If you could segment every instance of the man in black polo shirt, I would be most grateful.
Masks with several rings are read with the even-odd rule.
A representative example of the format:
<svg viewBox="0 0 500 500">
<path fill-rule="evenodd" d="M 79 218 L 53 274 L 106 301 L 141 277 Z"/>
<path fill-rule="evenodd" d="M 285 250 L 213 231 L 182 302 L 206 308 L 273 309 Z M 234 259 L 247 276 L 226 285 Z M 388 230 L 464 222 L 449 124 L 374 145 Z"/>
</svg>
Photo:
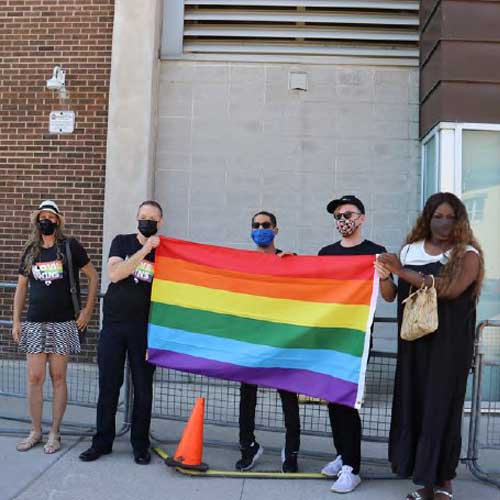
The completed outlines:
<svg viewBox="0 0 500 500">
<path fill-rule="evenodd" d="M 335 460 L 327 464 L 321 471 L 324 475 L 338 478 L 332 485 L 332 491 L 339 493 L 347 493 L 354 490 L 361 482 L 359 473 L 361 458 L 361 420 L 357 409 L 334 403 L 329 403 L 328 408 L 334 444 L 337 451 L 337 456 Z M 341 239 L 333 244 L 323 247 L 319 252 L 319 256 L 330 255 L 365 255 L 378 254 L 386 252 L 386 248 L 362 237 L 362 225 L 365 220 L 365 208 L 361 200 L 352 195 L 346 195 L 331 201 L 327 206 L 327 211 L 334 216 L 337 229 L 341 235 Z M 380 290 L 383 297 L 390 302 L 394 299 L 394 285 L 390 275 L 382 268 L 377 266 L 380 278 Z"/>
<path fill-rule="evenodd" d="M 102 455 L 111 453 L 115 434 L 115 420 L 120 388 L 123 382 L 125 359 L 127 355 L 131 371 L 134 394 L 131 428 L 131 440 L 135 462 L 142 465 L 148 464 L 151 458 L 149 450 L 149 433 L 151 414 L 154 367 L 145 360 L 147 345 L 147 330 L 151 290 L 154 273 L 155 249 L 161 241 L 156 234 L 162 223 L 162 208 L 156 201 L 148 200 L 140 204 L 137 215 L 137 233 L 117 235 L 112 241 L 108 263 L 108 271 L 111 282 L 104 298 L 103 311 L 103 324 L 98 346 L 99 388 L 96 425 L 97 431 L 92 440 L 92 446 L 78 456 L 83 461 L 94 461 Z"/>
</svg>

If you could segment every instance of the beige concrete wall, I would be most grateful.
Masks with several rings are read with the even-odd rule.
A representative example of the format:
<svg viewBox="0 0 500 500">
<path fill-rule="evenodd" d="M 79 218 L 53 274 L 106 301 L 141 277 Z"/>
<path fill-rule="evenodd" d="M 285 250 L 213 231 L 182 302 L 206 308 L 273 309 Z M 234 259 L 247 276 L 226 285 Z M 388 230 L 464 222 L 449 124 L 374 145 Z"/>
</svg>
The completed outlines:
<svg viewBox="0 0 500 500">
<path fill-rule="evenodd" d="M 154 160 L 155 154 L 158 90 L 158 53 L 160 34 L 161 0 L 147 0 L 139 2 L 132 0 L 117 0 L 115 4 L 108 126 L 104 221 L 103 264 L 106 263 L 110 242 L 115 234 L 135 231 L 136 226 L 135 217 L 138 204 L 153 195 Z M 108 281 L 105 264 L 102 283 L 104 289 Z"/>
<path fill-rule="evenodd" d="M 418 134 L 418 68 L 372 66 L 217 63 L 178 61 L 162 61 L 160 65 L 159 130 L 157 149 L 155 195 L 167 208 L 167 233 L 177 237 L 238 247 L 249 247 L 250 216 L 262 208 L 277 214 L 280 228 L 279 246 L 305 254 L 315 254 L 320 247 L 337 239 L 330 216 L 325 211 L 326 204 L 334 196 L 354 193 L 364 201 L 368 210 L 366 236 L 395 250 L 400 246 L 418 209 L 420 185 L 420 168 Z M 306 72 L 308 79 L 308 92 L 287 90 L 290 71 Z"/>
</svg>

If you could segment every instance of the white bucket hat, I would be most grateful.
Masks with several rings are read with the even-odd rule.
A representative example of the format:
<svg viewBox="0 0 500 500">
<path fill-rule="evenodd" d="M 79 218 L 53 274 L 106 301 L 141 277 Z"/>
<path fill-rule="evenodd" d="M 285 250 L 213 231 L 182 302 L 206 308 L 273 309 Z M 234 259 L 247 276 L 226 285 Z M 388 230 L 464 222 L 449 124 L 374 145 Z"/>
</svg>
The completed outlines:
<svg viewBox="0 0 500 500">
<path fill-rule="evenodd" d="M 46 200 L 41 202 L 37 210 L 35 210 L 32 214 L 31 220 L 35 225 L 38 220 L 39 215 L 42 211 L 46 211 L 50 212 L 54 214 L 58 217 L 61 228 L 64 222 L 64 218 L 57 205 L 54 200 Z"/>
</svg>

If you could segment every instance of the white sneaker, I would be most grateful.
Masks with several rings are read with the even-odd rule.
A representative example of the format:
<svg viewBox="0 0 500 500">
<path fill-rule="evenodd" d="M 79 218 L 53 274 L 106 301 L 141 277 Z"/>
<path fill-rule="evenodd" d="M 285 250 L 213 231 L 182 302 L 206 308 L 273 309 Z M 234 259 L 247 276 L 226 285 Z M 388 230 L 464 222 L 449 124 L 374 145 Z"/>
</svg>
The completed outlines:
<svg viewBox="0 0 500 500">
<path fill-rule="evenodd" d="M 330 490 L 337 493 L 348 493 L 354 490 L 361 482 L 360 476 L 352 473 L 352 467 L 344 465 L 339 473 L 338 478 L 333 484 Z"/>
<path fill-rule="evenodd" d="M 322 474 L 328 477 L 337 477 L 337 476 L 341 470 L 343 464 L 341 455 L 338 455 L 334 460 L 325 465 L 321 471 L 321 475 Z"/>
</svg>

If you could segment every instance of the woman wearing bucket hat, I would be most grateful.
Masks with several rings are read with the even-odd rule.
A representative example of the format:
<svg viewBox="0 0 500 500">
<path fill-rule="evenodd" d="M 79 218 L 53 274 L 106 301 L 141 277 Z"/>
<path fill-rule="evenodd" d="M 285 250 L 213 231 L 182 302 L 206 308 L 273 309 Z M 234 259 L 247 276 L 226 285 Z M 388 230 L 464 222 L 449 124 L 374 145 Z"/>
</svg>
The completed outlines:
<svg viewBox="0 0 500 500">
<path fill-rule="evenodd" d="M 19 350 L 26 353 L 28 377 L 28 399 L 32 425 L 32 430 L 28 436 L 17 444 L 17 451 L 26 451 L 42 441 L 42 429 L 41 425 L 43 402 L 42 394 L 47 362 L 53 386 L 53 421 L 44 449 L 45 453 L 55 453 L 60 447 L 60 438 L 59 429 L 66 406 L 67 395 L 66 372 L 69 355 L 80 352 L 79 332 L 85 329 L 91 317 L 97 296 L 98 282 L 97 273 L 84 248 L 76 239 L 66 237 L 63 232 L 64 219 L 56 203 L 50 199 L 42 202 L 31 218 L 32 232 L 24 247 L 14 300 L 13 327 L 12 333 L 15 342 L 19 344 Z M 69 265 L 71 261 L 78 290 L 78 274 L 81 269 L 88 278 L 88 295 L 87 302 L 76 318 L 70 290 Z M 21 316 L 29 290 L 28 308 L 26 321 L 21 322 Z M 69 246 L 71 256 L 67 251 Z"/>
</svg>

